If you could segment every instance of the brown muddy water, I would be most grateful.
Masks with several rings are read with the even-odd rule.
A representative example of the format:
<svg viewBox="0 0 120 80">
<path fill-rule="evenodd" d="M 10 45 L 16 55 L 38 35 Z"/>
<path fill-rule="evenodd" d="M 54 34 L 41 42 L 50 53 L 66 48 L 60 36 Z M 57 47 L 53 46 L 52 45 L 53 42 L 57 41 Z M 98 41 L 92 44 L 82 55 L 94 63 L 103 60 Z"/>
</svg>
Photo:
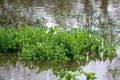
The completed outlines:
<svg viewBox="0 0 120 80">
<path fill-rule="evenodd" d="M 110 62 L 109 60 L 105 61 L 101 61 L 91 62 L 87 65 L 82 67 L 82 69 L 88 72 L 95 72 L 96 74 L 97 79 L 95 80 L 120 80 L 120 34 L 120 21 L 117 20 L 120 18 L 120 0 L 22 0 L 0 0 L 0 16 L 1 14 L 0 19 L 4 18 L 9 19 L 8 17 L 12 17 L 11 16 L 9 12 L 13 7 L 18 10 L 20 10 L 20 13 L 16 15 L 21 15 L 26 17 L 28 22 L 30 21 L 28 20 L 36 21 L 37 19 L 41 19 L 41 17 L 47 20 L 45 23 L 48 27 L 54 26 L 59 24 L 63 24 L 63 23 L 72 25 L 77 26 L 78 26 L 77 20 L 75 19 L 71 20 L 71 19 L 66 18 L 66 15 L 69 13 L 73 15 L 78 14 L 86 19 L 82 20 L 84 21 L 80 21 L 80 24 L 84 22 L 89 22 L 89 20 L 88 18 L 92 15 L 97 15 L 101 17 L 102 17 L 103 21 L 105 20 L 109 20 L 113 23 L 117 23 L 117 25 L 112 27 L 112 28 L 107 29 L 108 33 L 110 31 L 112 34 L 110 36 L 114 35 L 114 39 L 113 39 L 117 45 L 116 52 L 119 55 Z M 19 61 L 12 59 L 2 59 L 0 56 L 0 80 L 56 80 L 57 78 L 57 76 L 53 73 L 57 70 L 58 72 L 59 70 L 68 68 L 70 70 L 77 70 L 80 66 L 74 63 L 61 63 L 51 64 L 48 62 L 25 61 Z M 84 78 L 82 78 L 82 80 L 87 80 Z M 60 16 L 64 14 L 65 16 Z"/>
</svg>

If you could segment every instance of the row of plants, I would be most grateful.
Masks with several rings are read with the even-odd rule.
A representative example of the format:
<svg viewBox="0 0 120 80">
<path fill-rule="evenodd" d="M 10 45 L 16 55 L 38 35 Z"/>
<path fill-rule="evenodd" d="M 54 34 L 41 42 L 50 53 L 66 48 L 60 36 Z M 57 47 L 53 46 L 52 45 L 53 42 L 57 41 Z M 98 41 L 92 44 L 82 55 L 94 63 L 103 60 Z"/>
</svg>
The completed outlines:
<svg viewBox="0 0 120 80">
<path fill-rule="evenodd" d="M 4 28 L 0 27 L 0 51 L 1 53 L 10 52 L 16 52 L 16 56 L 20 59 L 33 60 L 48 60 L 63 61 L 80 60 L 78 61 L 95 60 L 105 60 L 108 58 L 112 59 L 112 58 L 116 56 L 115 52 L 115 48 L 113 44 L 109 43 L 106 39 L 100 37 L 100 36 L 93 34 L 90 32 L 86 30 L 73 29 L 69 32 L 65 32 L 64 30 L 61 30 L 56 27 L 49 28 L 40 28 L 36 26 L 32 26 L 24 25 L 24 26 L 17 28 L 10 28 L 10 29 L 6 31 Z M 104 56 L 102 57 L 101 58 L 101 53 Z"/>
</svg>

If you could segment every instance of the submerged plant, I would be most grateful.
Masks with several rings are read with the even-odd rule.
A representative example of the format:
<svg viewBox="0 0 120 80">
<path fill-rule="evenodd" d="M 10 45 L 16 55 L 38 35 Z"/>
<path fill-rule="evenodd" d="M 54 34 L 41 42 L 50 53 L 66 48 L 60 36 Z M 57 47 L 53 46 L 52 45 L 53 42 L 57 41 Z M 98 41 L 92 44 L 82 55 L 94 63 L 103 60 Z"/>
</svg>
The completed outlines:
<svg viewBox="0 0 120 80">
<path fill-rule="evenodd" d="M 58 80 L 95 80 L 96 78 L 95 73 L 91 72 L 77 71 L 67 71 L 61 70 L 60 72 L 56 72 L 57 76 L 58 76 Z"/>
<path fill-rule="evenodd" d="M 104 39 L 104 45 L 102 45 L 103 41 L 103 38 L 96 36 L 98 35 L 92 34 L 86 30 L 73 29 L 71 32 L 67 32 L 62 30 L 60 30 L 56 27 L 53 27 L 49 29 L 40 28 L 35 26 L 30 27 L 30 26 L 25 25 L 17 29 L 16 28 L 12 28 L 7 31 L 4 30 L 6 29 L 0 28 L 0 34 L 1 32 L 0 39 L 0 52 L 4 52 L 4 51 L 8 52 L 13 51 L 18 53 L 16 54 L 19 59 L 36 60 L 46 60 L 65 61 L 69 61 L 76 60 L 84 62 L 94 60 L 100 60 L 103 58 L 100 56 L 102 51 L 103 54 L 104 61 L 105 60 L 108 58 L 112 59 L 116 55 L 115 53 L 115 49 L 114 45 L 106 41 L 108 40 Z"/>
</svg>

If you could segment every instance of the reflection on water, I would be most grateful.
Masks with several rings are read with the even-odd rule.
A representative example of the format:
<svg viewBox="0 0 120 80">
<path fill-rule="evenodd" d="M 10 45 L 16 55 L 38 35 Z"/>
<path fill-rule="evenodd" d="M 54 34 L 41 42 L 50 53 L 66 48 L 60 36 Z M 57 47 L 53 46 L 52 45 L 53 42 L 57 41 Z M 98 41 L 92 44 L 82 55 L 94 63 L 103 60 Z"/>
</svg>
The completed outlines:
<svg viewBox="0 0 120 80">
<path fill-rule="evenodd" d="M 83 70 L 89 72 L 95 72 L 96 74 L 97 80 L 120 80 L 120 66 L 119 68 L 120 64 L 120 59 L 116 58 L 111 62 L 108 60 L 104 62 L 100 61 L 92 62 L 90 62 L 87 66 L 83 67 Z"/>
<path fill-rule="evenodd" d="M 51 65 L 47 65 L 50 63 L 46 64 L 45 62 L 43 66 L 42 64 L 44 63 L 38 65 L 37 63 L 37 66 L 39 67 L 34 67 L 34 69 L 32 69 L 30 68 L 34 66 L 35 65 L 31 65 L 29 64 L 28 66 L 27 62 L 24 66 L 24 64 L 21 64 L 21 62 L 17 62 L 16 66 L 14 67 L 10 64 L 5 64 L 4 66 L 0 67 L 0 80 L 3 80 L 1 79 L 6 80 L 56 80 L 57 77 L 55 76 L 54 71 L 55 70 L 57 70 L 53 68 L 55 67 L 59 69 L 63 68 L 61 69 L 67 68 L 67 66 L 65 67 L 66 66 L 63 67 L 63 65 L 59 65 L 58 67 L 58 65 L 54 65 L 54 66 L 50 68 Z M 42 71 L 39 71 L 40 70 Z"/>
<path fill-rule="evenodd" d="M 115 58 L 110 62 L 109 60 L 103 61 L 95 61 L 97 62 L 91 61 L 89 64 L 82 67 L 75 62 L 62 62 L 64 63 L 59 62 L 55 63 L 56 62 L 42 61 L 36 61 L 16 60 L 16 58 L 12 56 L 15 56 L 13 55 L 9 55 L 9 58 L 7 54 L 7 56 L 2 56 L 0 59 L 0 80 L 57 80 L 57 76 L 55 74 L 56 71 L 61 71 L 63 69 L 68 70 L 72 70 L 74 71 L 79 69 L 80 68 L 87 72 L 95 72 L 96 74 L 97 80 L 120 80 L 120 59 L 119 54 L 120 56 L 119 52 L 120 54 L 120 46 L 119 48 L 118 46 L 117 51 L 118 56 Z"/>
<path fill-rule="evenodd" d="M 59 16 L 61 14 L 71 13 L 72 14 L 83 14 L 81 15 L 85 14 L 87 18 L 88 17 L 92 14 L 95 13 L 101 14 L 105 17 L 111 19 L 117 18 L 120 17 L 120 1 L 118 0 L 91 0 L 93 1 L 89 0 L 27 0 L 23 1 L 19 0 L 1 0 L 0 3 L 0 14 L 4 14 L 4 16 L 10 15 L 9 14 L 9 10 L 13 8 L 13 7 L 17 7 L 16 8 L 21 10 L 22 15 L 23 15 L 28 18 L 35 20 L 40 18 L 43 17 L 48 20 L 48 26 L 52 26 L 52 24 L 56 24 L 61 23 L 65 21 L 65 18 L 59 19 L 58 15 Z"/>
<path fill-rule="evenodd" d="M 87 65 L 81 68 L 85 71 L 90 72 L 95 72 L 96 74 L 97 80 L 120 80 L 120 46 L 118 46 L 116 50 L 117 55 L 118 56 L 111 61 L 109 59 L 105 61 L 98 61 L 94 62 L 92 61 Z"/>
<path fill-rule="evenodd" d="M 56 80 L 57 78 L 55 74 L 54 75 L 54 71 L 53 68 L 51 68 L 44 70 L 44 69 L 38 73 L 37 74 L 38 67 L 35 68 L 37 69 L 33 69 L 33 70 L 28 67 L 29 65 L 25 67 L 24 66 L 21 62 L 17 62 L 16 67 L 14 67 L 10 64 L 4 64 L 4 65 L 0 67 L 0 80 Z M 104 62 L 100 61 L 94 62 L 90 62 L 87 66 L 83 67 L 83 71 L 84 70 L 88 72 L 95 72 L 96 74 L 97 80 L 113 80 L 117 79 L 119 80 L 120 78 L 120 66 L 119 68 L 120 60 L 117 58 L 115 58 L 112 62 L 111 64 L 109 61 L 109 60 Z M 46 67 L 45 65 L 42 67 Z M 76 68 L 75 66 L 72 67 Z M 59 64 L 58 68 L 60 66 Z M 40 66 L 42 65 L 37 65 Z"/>
<path fill-rule="evenodd" d="M 45 70 L 40 73 L 41 74 L 36 74 L 36 70 L 31 70 L 28 68 L 24 68 L 22 64 L 19 62 L 18 61 L 15 68 L 10 65 L 11 64 L 6 64 L 2 67 L 0 69 L 0 80 L 55 80 L 56 78 L 55 74 L 54 76 L 52 70 L 52 69 Z"/>
<path fill-rule="evenodd" d="M 22 60 L 20 61 L 16 59 L 14 53 L 13 55 L 9 55 L 7 54 L 3 56 L 0 56 L 0 80 L 56 80 L 57 78 L 57 76 L 55 74 L 56 71 L 61 71 L 61 69 L 73 70 L 74 72 L 77 69 L 78 65 L 76 62 L 59 62 L 55 63 L 57 62 L 43 61 L 32 61 Z"/>
</svg>

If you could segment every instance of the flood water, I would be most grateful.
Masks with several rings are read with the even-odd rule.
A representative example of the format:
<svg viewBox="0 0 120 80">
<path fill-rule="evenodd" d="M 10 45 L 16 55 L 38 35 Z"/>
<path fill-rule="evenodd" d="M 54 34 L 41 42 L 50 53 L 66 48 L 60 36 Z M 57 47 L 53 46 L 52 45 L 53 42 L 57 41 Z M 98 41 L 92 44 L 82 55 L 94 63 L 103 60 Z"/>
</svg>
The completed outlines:
<svg viewBox="0 0 120 80">
<path fill-rule="evenodd" d="M 104 19 L 113 19 L 120 18 L 120 0 L 27 0 L 23 1 L 19 0 L 0 0 L 0 14 L 6 17 L 3 18 L 10 17 L 14 17 L 16 16 L 11 16 L 9 11 L 12 9 L 14 9 L 13 13 L 15 14 L 16 9 L 21 11 L 15 15 L 20 15 L 20 14 L 26 17 L 35 21 L 37 20 L 35 19 L 40 19 L 42 17 L 46 19 L 47 19 L 46 25 L 50 27 L 55 25 L 57 24 L 61 24 L 66 23 L 68 22 L 66 18 L 66 16 L 60 16 L 63 15 L 71 14 L 75 15 L 78 14 L 82 16 L 82 17 L 85 16 L 85 18 L 88 18 L 89 16 L 97 14 L 101 17 L 102 15 Z M 75 22 L 77 21 L 73 21 L 73 24 L 77 23 Z M 85 20 L 88 21 L 87 19 Z M 80 20 L 79 22 L 81 22 Z"/>
<path fill-rule="evenodd" d="M 44 23 L 49 27 L 56 25 L 65 23 L 66 24 L 68 23 L 72 25 L 76 25 L 78 24 L 76 18 L 75 20 L 74 18 L 71 23 L 70 18 L 68 21 L 68 16 L 66 19 L 67 14 L 77 15 L 78 14 L 83 17 L 85 18 L 85 22 L 89 22 L 88 18 L 92 15 L 94 16 L 95 15 L 99 16 L 103 18 L 103 20 L 111 20 L 114 24 L 114 22 L 119 24 L 117 26 L 113 26 L 112 30 L 115 30 L 113 31 L 109 30 L 116 33 L 113 33 L 115 37 L 115 41 L 117 45 L 116 52 L 118 55 L 118 57 L 117 57 L 110 62 L 109 60 L 105 61 L 106 62 L 101 61 L 91 62 L 87 65 L 81 68 L 84 68 L 82 69 L 88 72 L 95 72 L 96 74 L 97 79 L 95 80 L 120 80 L 120 56 L 120 44 L 117 43 L 120 43 L 119 36 L 120 38 L 120 25 L 119 21 L 117 21 L 120 17 L 120 0 L 0 0 L 0 16 L 0 22 L 1 24 L 1 19 L 5 18 L 8 19 L 11 17 L 15 17 L 15 18 L 19 19 L 19 17 L 13 16 L 8 12 L 13 9 L 18 10 L 21 12 L 20 13 L 16 15 L 21 15 L 27 18 L 27 21 L 31 23 L 31 19 L 33 21 L 35 21 L 42 18 L 48 20 Z M 18 61 L 10 59 L 2 59 L 0 56 L 0 80 L 56 80 L 57 78 L 57 76 L 53 73 L 57 70 L 58 71 L 62 69 L 68 68 L 70 70 L 75 70 L 79 68 L 79 65 L 78 65 L 74 63 L 66 63 L 52 64 L 46 62 L 26 61 Z M 80 22 L 79 24 L 82 24 L 83 21 L 80 20 Z"/>
<path fill-rule="evenodd" d="M 80 68 L 87 72 L 93 72 L 95 73 L 97 78 L 96 80 L 120 80 L 120 58 L 117 57 L 112 60 L 112 62 L 108 61 L 110 60 L 102 61 L 95 61 L 97 62 L 91 61 L 88 65 L 80 67 L 81 66 L 74 62 L 61 63 L 63 62 L 57 63 L 52 63 L 48 61 L 49 62 L 42 61 L 44 62 L 40 61 L 18 61 L 14 59 L 11 56 L 11 59 L 3 58 L 5 59 L 0 59 L 0 80 L 56 80 L 58 79 L 56 74 L 54 73 L 57 71 L 61 71 L 62 69 L 76 71 L 74 70 L 79 70 Z M 87 80 L 83 77 L 80 77 L 80 80 Z"/>
</svg>

